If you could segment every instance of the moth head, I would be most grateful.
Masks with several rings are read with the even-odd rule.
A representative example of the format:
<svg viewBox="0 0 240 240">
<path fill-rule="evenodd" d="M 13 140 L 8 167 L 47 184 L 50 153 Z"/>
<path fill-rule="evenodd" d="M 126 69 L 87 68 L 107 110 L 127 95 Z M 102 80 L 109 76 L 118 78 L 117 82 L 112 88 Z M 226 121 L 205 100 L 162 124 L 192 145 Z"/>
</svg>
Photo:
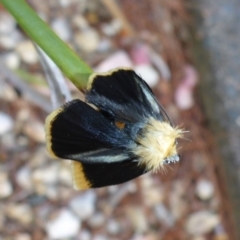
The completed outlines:
<svg viewBox="0 0 240 240">
<path fill-rule="evenodd" d="M 183 132 L 181 129 L 173 127 L 167 122 L 162 122 L 154 119 L 150 119 L 141 132 L 138 136 L 136 142 L 137 143 L 133 150 L 134 154 L 138 156 L 140 160 L 139 164 L 145 166 L 147 170 L 157 171 L 159 168 L 163 168 L 165 163 L 178 162 L 179 158 L 177 151 L 177 138 L 182 138 Z"/>
</svg>

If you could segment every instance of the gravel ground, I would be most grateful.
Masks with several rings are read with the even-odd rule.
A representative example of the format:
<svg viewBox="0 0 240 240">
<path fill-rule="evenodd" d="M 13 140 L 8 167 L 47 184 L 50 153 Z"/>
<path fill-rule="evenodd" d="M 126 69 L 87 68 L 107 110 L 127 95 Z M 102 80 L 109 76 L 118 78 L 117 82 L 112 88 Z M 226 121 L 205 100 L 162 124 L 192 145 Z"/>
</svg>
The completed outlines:
<svg viewBox="0 0 240 240">
<path fill-rule="evenodd" d="M 181 163 L 168 166 L 167 172 L 155 174 L 147 174 L 127 183 L 95 190 L 81 191 L 73 191 L 69 161 L 50 159 L 45 148 L 44 122 L 48 110 L 44 101 L 50 106 L 50 93 L 36 52 L 32 44 L 9 14 L 0 6 L 0 59 L 4 70 L 9 69 L 25 80 L 33 91 L 45 98 L 38 105 L 34 104 L 35 97 L 22 88 L 23 84 L 19 79 L 17 84 L 10 83 L 8 71 L 0 71 L 0 212 L 0 240 L 52 239 L 109 240 L 120 239 L 143 240 L 175 239 L 184 240 L 224 240 L 231 239 L 231 230 L 228 224 L 229 215 L 222 193 L 221 184 L 218 180 L 214 143 L 207 127 L 206 119 L 201 110 L 201 104 L 196 96 L 196 86 L 199 81 L 198 73 L 191 62 L 191 54 L 188 42 L 189 35 L 186 25 L 190 20 L 182 1 L 175 2 L 162 0 L 140 1 L 122 1 L 121 6 L 116 8 L 110 1 L 64 0 L 47 1 L 43 4 L 36 0 L 31 0 L 30 3 L 40 15 L 57 33 L 65 41 L 90 65 L 98 71 L 103 71 L 119 64 L 132 67 L 147 80 L 158 98 L 167 111 L 174 123 L 189 131 L 180 143 Z M 69 83 L 73 97 L 80 97 L 80 93 Z"/>
</svg>

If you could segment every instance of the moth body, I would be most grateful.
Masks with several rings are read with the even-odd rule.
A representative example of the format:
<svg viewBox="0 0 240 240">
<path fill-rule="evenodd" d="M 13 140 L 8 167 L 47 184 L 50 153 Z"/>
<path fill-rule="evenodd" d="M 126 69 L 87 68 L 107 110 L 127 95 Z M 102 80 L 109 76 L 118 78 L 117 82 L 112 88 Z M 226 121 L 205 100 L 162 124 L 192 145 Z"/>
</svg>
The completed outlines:
<svg viewBox="0 0 240 240">
<path fill-rule="evenodd" d="M 145 127 L 141 131 L 139 135 L 136 140 L 137 144 L 133 151 L 139 158 L 139 165 L 144 165 L 148 171 L 151 170 L 155 172 L 164 166 L 164 163 L 171 162 L 176 162 L 180 160 L 177 154 L 176 143 L 177 138 L 181 137 L 182 131 L 177 128 L 172 127 L 169 123 L 165 122 L 161 122 L 157 120 L 153 119 L 149 119 L 149 120 Z"/>
</svg>

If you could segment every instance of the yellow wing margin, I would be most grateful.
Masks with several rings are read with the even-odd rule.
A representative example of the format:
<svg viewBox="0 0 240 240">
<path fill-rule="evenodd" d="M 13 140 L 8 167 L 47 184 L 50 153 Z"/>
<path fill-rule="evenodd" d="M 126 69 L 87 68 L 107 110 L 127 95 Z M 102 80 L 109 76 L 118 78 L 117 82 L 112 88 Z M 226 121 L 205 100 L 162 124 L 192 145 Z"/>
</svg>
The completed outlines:
<svg viewBox="0 0 240 240">
<path fill-rule="evenodd" d="M 85 176 L 83 167 L 81 163 L 76 161 L 72 161 L 71 166 L 73 182 L 73 186 L 75 190 L 82 190 L 91 188 L 91 184 L 89 180 Z"/>
</svg>

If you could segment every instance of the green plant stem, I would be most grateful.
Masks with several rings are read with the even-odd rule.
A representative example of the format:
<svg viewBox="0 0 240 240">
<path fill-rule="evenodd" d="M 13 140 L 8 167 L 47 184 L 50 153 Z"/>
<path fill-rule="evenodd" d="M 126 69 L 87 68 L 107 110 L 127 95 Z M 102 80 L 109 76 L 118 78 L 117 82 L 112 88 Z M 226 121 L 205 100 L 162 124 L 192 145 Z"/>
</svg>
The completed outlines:
<svg viewBox="0 0 240 240">
<path fill-rule="evenodd" d="M 73 83 L 79 89 L 86 86 L 88 79 L 89 75 L 92 73 L 92 69 L 84 62 L 63 42 L 50 28 L 30 7 L 25 0 L 0 0 L 4 7 L 11 13 L 18 23 L 35 43 L 42 48 L 45 52 L 57 65 L 61 70 Z"/>
</svg>

